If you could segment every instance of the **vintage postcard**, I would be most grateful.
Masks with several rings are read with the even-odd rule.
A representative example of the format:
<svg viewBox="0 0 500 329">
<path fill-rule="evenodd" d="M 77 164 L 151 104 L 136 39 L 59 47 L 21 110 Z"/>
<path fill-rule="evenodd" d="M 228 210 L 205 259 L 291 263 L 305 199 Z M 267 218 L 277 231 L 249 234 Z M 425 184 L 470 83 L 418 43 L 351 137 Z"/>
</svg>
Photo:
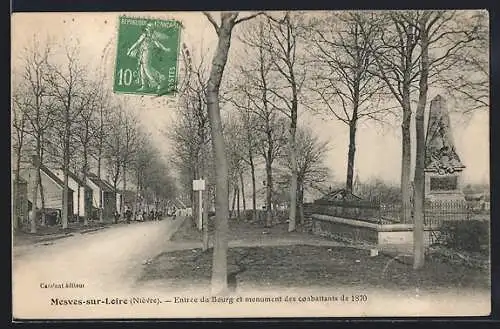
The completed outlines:
<svg viewBox="0 0 500 329">
<path fill-rule="evenodd" d="M 491 310 L 489 126 L 489 18 L 487 10 L 382 11 L 16 13 L 12 15 L 12 56 L 11 135 L 13 320 L 161 318 L 487 316 Z"/>
</svg>

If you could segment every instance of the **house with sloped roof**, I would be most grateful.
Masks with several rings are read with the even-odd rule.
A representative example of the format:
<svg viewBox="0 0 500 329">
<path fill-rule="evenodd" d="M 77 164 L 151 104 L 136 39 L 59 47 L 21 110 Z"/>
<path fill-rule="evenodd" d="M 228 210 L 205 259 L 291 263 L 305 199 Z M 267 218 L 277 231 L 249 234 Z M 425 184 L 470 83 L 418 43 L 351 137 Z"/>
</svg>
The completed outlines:
<svg viewBox="0 0 500 329">
<path fill-rule="evenodd" d="M 87 216 L 87 217 L 92 215 L 92 204 L 93 192 L 91 188 L 72 171 L 68 171 L 68 186 L 76 193 L 73 193 L 73 213 L 79 217 L 83 216 Z M 64 170 L 59 168 L 51 170 L 57 175 L 58 179 L 64 180 Z"/>
<path fill-rule="evenodd" d="M 116 198 L 115 193 L 112 186 L 107 183 L 96 175 L 92 173 L 88 173 L 87 185 L 92 189 L 92 205 L 94 209 L 101 209 L 103 212 L 103 216 L 105 220 L 110 220 L 113 218 L 113 214 L 116 209 Z"/>
<path fill-rule="evenodd" d="M 62 211 L 63 201 L 64 182 L 51 170 L 42 164 L 40 170 L 41 183 L 42 189 L 38 188 L 38 192 L 36 206 L 38 209 L 42 209 L 42 194 L 43 196 L 45 209 L 54 209 Z M 31 192 L 33 189 L 33 185 L 35 181 L 36 173 L 35 167 L 31 164 L 28 164 L 20 169 L 20 175 L 27 183 L 28 199 L 30 204 L 29 208 L 31 209 L 33 202 L 33 196 Z M 68 218 L 73 218 L 73 196 L 74 190 L 68 187 Z"/>
</svg>

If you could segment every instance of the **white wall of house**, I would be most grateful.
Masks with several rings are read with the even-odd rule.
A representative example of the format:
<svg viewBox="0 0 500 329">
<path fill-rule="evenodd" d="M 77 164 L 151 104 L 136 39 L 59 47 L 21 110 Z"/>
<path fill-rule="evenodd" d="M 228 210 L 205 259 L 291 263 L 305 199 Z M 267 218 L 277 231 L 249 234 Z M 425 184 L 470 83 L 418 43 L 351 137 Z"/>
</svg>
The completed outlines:
<svg viewBox="0 0 500 329">
<path fill-rule="evenodd" d="M 42 170 L 41 175 L 42 184 L 44 192 L 45 206 L 47 208 L 62 209 L 62 196 L 63 188 Z M 20 170 L 20 174 L 28 183 L 28 200 L 32 203 L 32 193 L 33 185 L 36 173 L 34 168 L 23 168 Z M 40 209 L 42 207 L 41 196 L 41 192 L 38 188 L 38 194 L 36 206 Z"/>
<path fill-rule="evenodd" d="M 85 188 L 82 186 L 75 180 L 70 176 L 68 178 L 68 187 L 74 191 L 73 196 L 73 212 L 75 215 L 78 214 L 81 216 L 86 216 L 85 211 Z M 63 170 L 57 169 L 53 171 L 57 177 L 63 181 L 64 181 L 64 174 Z"/>
<path fill-rule="evenodd" d="M 120 209 L 122 198 L 122 197 L 121 193 L 117 192 L 116 195 L 116 208 L 119 212 L 121 208 Z"/>
<path fill-rule="evenodd" d="M 93 193 L 92 199 L 92 203 L 93 207 L 97 208 L 101 208 L 101 203 L 100 205 L 101 200 L 100 196 L 102 193 L 102 189 L 91 180 L 89 179 L 87 183 Z"/>
</svg>

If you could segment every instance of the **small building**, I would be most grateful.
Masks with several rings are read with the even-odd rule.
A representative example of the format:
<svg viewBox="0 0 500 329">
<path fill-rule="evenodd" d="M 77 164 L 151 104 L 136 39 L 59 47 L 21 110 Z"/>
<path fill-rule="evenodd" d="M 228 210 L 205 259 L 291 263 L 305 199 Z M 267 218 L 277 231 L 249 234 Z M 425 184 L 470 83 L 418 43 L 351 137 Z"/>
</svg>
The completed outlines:
<svg viewBox="0 0 500 329">
<path fill-rule="evenodd" d="M 88 176 L 87 184 L 92 191 L 92 205 L 95 211 L 96 210 L 102 209 L 103 215 L 104 220 L 111 220 L 116 209 L 116 197 L 113 188 L 109 184 L 102 180 L 98 178 L 98 176 L 90 172 Z"/>
<path fill-rule="evenodd" d="M 339 188 L 341 189 L 330 189 L 329 192 L 324 195 L 320 200 L 329 201 L 357 201 L 362 199 L 362 198 L 343 188 Z"/>
<path fill-rule="evenodd" d="M 86 184 L 73 172 L 69 171 L 68 174 L 68 186 L 76 193 L 73 193 L 73 213 L 79 217 L 86 216 L 92 216 L 92 202 L 93 192 L 91 188 Z M 60 180 L 64 181 L 64 171 L 61 169 L 54 169 L 53 171 L 57 176 Z"/>
<path fill-rule="evenodd" d="M 62 210 L 63 200 L 64 182 L 54 173 L 50 169 L 43 165 L 40 166 L 41 184 L 43 189 L 44 205 L 45 209 L 53 209 Z M 31 191 L 32 191 L 36 175 L 36 169 L 31 165 L 30 165 L 20 170 L 20 175 L 27 183 L 28 199 L 30 204 L 33 203 Z M 68 185 L 68 219 L 73 218 L 73 195 L 74 191 Z M 42 209 L 42 192 L 39 187 L 36 205 L 38 209 Z"/>
</svg>

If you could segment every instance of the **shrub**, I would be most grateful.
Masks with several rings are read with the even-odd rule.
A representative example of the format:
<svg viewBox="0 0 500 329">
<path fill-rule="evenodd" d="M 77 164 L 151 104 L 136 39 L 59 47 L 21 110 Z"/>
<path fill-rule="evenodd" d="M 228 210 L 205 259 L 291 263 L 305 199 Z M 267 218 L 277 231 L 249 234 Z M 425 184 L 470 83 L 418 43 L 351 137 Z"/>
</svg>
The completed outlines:
<svg viewBox="0 0 500 329">
<path fill-rule="evenodd" d="M 469 220 L 460 220 L 458 221 L 446 221 L 442 223 L 441 230 L 444 236 L 444 240 L 442 242 L 446 247 L 469 252 L 487 252 L 488 249 L 481 248 L 485 245 L 489 245 L 489 221 Z"/>
</svg>

